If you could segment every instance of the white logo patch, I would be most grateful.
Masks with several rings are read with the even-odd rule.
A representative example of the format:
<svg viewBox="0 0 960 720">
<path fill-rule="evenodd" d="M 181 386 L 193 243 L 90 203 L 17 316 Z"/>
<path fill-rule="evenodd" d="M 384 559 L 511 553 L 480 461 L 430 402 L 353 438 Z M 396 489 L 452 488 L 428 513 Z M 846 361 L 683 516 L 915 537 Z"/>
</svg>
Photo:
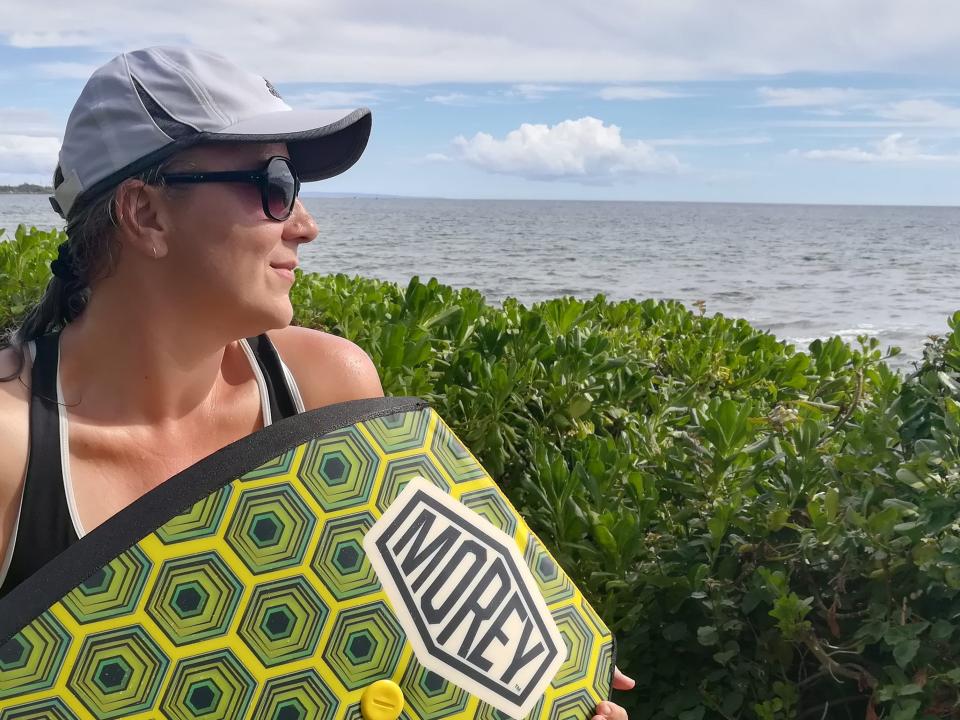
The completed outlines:
<svg viewBox="0 0 960 720">
<path fill-rule="evenodd" d="M 517 720 L 527 716 L 567 657 L 566 645 L 512 537 L 419 476 L 411 481 L 363 538 L 364 549 L 420 662 L 424 666 Z"/>
</svg>

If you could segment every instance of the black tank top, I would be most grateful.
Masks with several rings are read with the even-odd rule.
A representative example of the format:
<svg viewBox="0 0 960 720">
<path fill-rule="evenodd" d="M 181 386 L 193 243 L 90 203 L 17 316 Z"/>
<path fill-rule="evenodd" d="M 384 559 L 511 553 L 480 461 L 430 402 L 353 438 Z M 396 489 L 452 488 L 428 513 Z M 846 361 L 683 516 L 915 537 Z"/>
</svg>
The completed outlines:
<svg viewBox="0 0 960 720">
<path fill-rule="evenodd" d="M 60 428 L 57 402 L 58 334 L 50 334 L 35 340 L 36 353 L 32 370 L 31 399 L 29 418 L 30 448 L 14 550 L 5 579 L 0 587 L 0 598 L 78 539 L 71 517 L 65 494 L 60 449 Z M 284 377 L 283 366 L 274 346 L 265 334 L 247 340 L 264 378 L 273 421 L 297 414 L 296 404 Z"/>
</svg>

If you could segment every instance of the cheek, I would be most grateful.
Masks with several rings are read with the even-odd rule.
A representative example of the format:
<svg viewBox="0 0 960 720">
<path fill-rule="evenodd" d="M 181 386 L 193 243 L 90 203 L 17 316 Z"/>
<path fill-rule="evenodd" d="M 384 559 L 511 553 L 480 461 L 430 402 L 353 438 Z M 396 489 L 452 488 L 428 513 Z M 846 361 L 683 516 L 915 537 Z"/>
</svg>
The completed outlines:
<svg viewBox="0 0 960 720">
<path fill-rule="evenodd" d="M 256 186 L 242 183 L 210 183 L 195 185 L 174 200 L 177 213 L 184 226 L 219 225 L 227 224 L 246 225 L 253 225 L 264 220 L 260 191 Z"/>
</svg>

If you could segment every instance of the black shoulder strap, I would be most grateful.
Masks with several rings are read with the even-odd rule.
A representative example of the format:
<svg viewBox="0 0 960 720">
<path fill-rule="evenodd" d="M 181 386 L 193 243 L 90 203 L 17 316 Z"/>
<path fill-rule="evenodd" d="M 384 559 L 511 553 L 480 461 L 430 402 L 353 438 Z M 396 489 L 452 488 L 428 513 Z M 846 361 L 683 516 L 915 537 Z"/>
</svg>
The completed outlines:
<svg viewBox="0 0 960 720">
<path fill-rule="evenodd" d="M 299 414 L 285 378 L 280 358 L 273 344 L 265 333 L 247 340 L 263 372 L 267 387 L 271 408 L 275 421 Z"/>
<path fill-rule="evenodd" d="M 64 489 L 60 449 L 60 434 L 56 384 L 58 361 L 58 334 L 50 334 L 36 340 L 36 355 L 32 370 L 30 411 L 29 416 L 30 449 L 15 545 L 7 575 L 0 590 L 0 597 L 78 540 L 71 520 Z"/>
</svg>

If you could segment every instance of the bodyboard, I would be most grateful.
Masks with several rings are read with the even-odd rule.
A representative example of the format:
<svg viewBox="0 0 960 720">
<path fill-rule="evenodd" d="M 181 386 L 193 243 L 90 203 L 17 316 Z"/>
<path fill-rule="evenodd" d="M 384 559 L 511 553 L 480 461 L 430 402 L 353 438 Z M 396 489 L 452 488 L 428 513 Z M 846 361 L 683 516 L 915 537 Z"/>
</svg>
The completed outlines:
<svg viewBox="0 0 960 720">
<path fill-rule="evenodd" d="M 80 540 L 0 600 L 0 720 L 144 719 L 162 717 L 183 720 L 253 719 L 288 720 L 400 717 L 408 720 L 538 718 L 586 720 L 611 689 L 615 649 L 612 634 L 478 462 L 434 411 L 416 398 L 379 398 L 335 405 L 284 419 L 215 453 L 155 488 Z M 382 681 L 392 681 L 403 692 L 395 713 L 388 706 L 397 699 L 377 697 Z"/>
</svg>

